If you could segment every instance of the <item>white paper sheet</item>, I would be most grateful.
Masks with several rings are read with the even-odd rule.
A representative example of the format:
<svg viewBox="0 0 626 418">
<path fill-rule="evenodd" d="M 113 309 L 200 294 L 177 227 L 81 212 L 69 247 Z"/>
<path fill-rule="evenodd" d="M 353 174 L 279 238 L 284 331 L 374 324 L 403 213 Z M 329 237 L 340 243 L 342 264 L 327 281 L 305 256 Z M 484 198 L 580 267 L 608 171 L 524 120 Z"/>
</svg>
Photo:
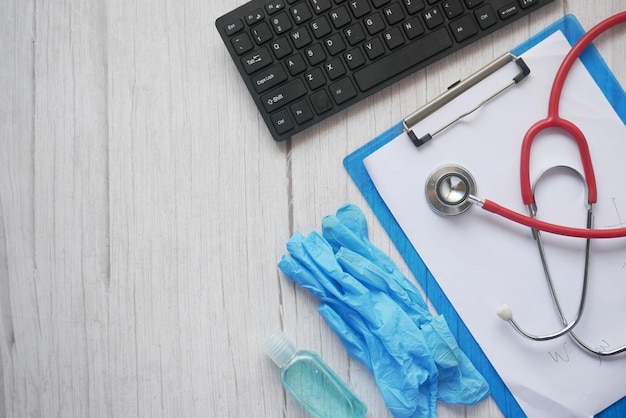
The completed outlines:
<svg viewBox="0 0 626 418">
<path fill-rule="evenodd" d="M 531 417 L 590 417 L 622 398 L 626 393 L 626 355 L 601 359 L 583 352 L 568 336 L 546 342 L 535 342 L 523 338 L 494 313 L 500 304 L 509 303 L 520 326 L 535 334 L 550 333 L 562 328 L 549 295 L 537 249 L 529 230 L 475 207 L 457 217 L 442 217 L 431 211 L 425 198 L 424 187 L 429 174 L 439 166 L 450 163 L 460 164 L 474 174 L 478 187 L 478 195 L 524 213 L 519 184 L 519 161 L 521 141 L 528 127 L 546 114 L 549 93 L 556 70 L 570 47 L 560 31 L 522 55 L 532 73 L 523 83 L 509 90 L 467 118 L 449 128 L 421 148 L 416 148 L 404 133 L 363 160 L 368 172 L 390 210 L 525 413 Z M 577 124 L 587 137 L 598 183 L 598 202 L 594 207 L 596 228 L 611 228 L 626 222 L 626 129 L 583 65 L 577 62 L 568 76 L 561 101 L 560 114 Z M 594 347 L 613 348 L 626 343 L 626 239 L 593 240 L 589 276 L 589 292 L 584 317 L 575 330 L 580 337 Z M 574 317 L 580 296 L 584 262 L 584 240 L 543 234 L 550 266 L 560 300 L 569 318 Z M 584 228 L 586 219 L 585 194 L 583 187 L 574 177 L 565 175 L 549 177 L 536 192 L 539 219 Z M 433 131 L 475 105 L 511 80 L 517 72 L 516 65 L 511 64 L 415 126 L 417 136 Z M 547 131 L 536 139 L 531 156 L 531 181 L 547 168 L 560 163 L 582 170 L 577 149 L 570 137 L 555 131 Z"/>
</svg>

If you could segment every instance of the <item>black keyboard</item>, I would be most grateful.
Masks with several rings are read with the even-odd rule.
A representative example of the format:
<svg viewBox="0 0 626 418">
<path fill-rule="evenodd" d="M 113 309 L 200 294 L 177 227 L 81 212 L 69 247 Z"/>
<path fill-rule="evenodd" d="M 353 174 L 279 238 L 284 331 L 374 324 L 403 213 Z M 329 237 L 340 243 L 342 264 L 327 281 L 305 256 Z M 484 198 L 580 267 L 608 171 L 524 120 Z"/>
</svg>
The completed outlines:
<svg viewBox="0 0 626 418">
<path fill-rule="evenodd" d="M 275 141 L 282 141 L 370 95 L 528 14 L 554 0 L 253 0 L 217 19 L 216 26 Z"/>
</svg>

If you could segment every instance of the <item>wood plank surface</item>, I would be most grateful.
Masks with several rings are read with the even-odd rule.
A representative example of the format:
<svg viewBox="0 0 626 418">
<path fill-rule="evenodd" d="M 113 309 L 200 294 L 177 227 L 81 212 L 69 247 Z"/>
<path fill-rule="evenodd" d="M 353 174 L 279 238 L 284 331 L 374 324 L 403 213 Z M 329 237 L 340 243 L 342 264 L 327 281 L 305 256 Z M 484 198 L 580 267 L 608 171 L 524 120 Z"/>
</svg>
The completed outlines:
<svg viewBox="0 0 626 418">
<path fill-rule="evenodd" d="M 59 1 L 3 0 L 0 26 L 0 417 L 105 417 L 304 417 L 304 411 L 282 388 L 277 370 L 261 350 L 261 344 L 274 329 L 281 328 L 301 347 L 316 350 L 368 405 L 371 417 L 390 416 L 367 368 L 351 359 L 317 312 L 318 301 L 283 277 L 275 267 L 292 232 L 319 230 L 321 218 L 347 202 L 357 203 L 366 212 L 373 242 L 391 255 L 408 275 L 408 270 L 342 166 L 342 158 L 445 89 L 562 16 L 572 12 L 586 29 L 612 14 L 626 9 L 626 0 L 558 0 L 543 9 L 330 118 L 285 143 L 273 142 L 215 28 L 214 19 L 242 4 L 242 0 L 164 0 Z M 596 42 L 601 52 L 621 83 L 626 85 L 626 28 L 619 28 Z M 439 404 L 438 417 L 498 417 L 502 415 L 492 399 L 472 407 Z"/>
</svg>

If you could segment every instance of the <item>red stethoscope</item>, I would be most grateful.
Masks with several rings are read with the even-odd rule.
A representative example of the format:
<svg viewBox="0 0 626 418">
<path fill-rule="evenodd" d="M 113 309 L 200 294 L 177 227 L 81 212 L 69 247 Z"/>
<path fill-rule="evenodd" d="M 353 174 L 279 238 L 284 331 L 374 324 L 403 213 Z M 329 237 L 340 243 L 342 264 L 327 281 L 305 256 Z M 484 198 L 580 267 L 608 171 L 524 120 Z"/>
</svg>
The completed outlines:
<svg viewBox="0 0 626 418">
<path fill-rule="evenodd" d="M 475 204 L 488 211 L 530 228 L 537 243 L 545 275 L 553 301 L 564 328 L 549 335 L 533 335 L 523 330 L 514 319 L 510 308 L 503 304 L 498 310 L 498 315 L 513 326 L 516 331 L 525 337 L 537 341 L 543 341 L 569 334 L 577 344 L 585 350 L 595 355 L 608 356 L 625 352 L 626 346 L 607 351 L 599 350 L 583 342 L 572 330 L 580 320 L 585 304 L 590 246 L 590 239 L 626 237 L 626 228 L 593 229 L 593 217 L 592 206 L 597 200 L 597 191 L 594 171 L 587 141 L 582 131 L 575 124 L 559 116 L 559 106 L 562 90 L 569 71 L 584 49 L 598 36 L 616 25 L 626 22 L 626 12 L 621 12 L 604 20 L 585 33 L 574 45 L 562 62 L 557 72 L 551 89 L 547 116 L 531 126 L 524 136 L 521 151 L 520 176 L 522 199 L 529 211 L 529 217 L 488 200 L 475 197 L 476 189 L 475 181 L 469 172 L 462 167 L 455 165 L 447 165 L 439 168 L 432 173 L 426 183 L 426 197 L 432 209 L 441 215 L 455 215 L 463 212 Z M 530 154 L 532 143 L 540 132 L 555 128 L 567 134 L 576 142 L 582 163 L 584 175 L 572 168 L 565 166 L 557 166 L 547 170 L 562 169 L 572 172 L 586 185 L 588 206 L 587 228 L 576 228 L 549 223 L 536 219 L 537 206 L 530 180 Z M 586 239 L 586 253 L 582 292 L 577 314 L 572 321 L 568 321 L 561 308 L 551 278 L 539 231 L 560 235 Z"/>
<path fill-rule="evenodd" d="M 557 72 L 550 94 L 547 117 L 533 124 L 524 136 L 521 152 L 520 178 L 523 203 L 532 211 L 536 206 L 530 180 L 529 165 L 531 147 L 534 140 L 539 133 L 547 129 L 556 128 L 568 134 L 576 141 L 582 162 L 588 194 L 588 200 L 589 206 L 597 202 L 597 191 L 593 167 L 587 141 L 582 131 L 575 124 L 559 116 L 559 106 L 561 95 L 566 78 L 573 64 L 578 58 L 581 53 L 595 38 L 609 29 L 621 23 L 626 22 L 626 12 L 622 12 L 606 19 L 595 26 L 580 38 L 565 57 Z M 626 228 L 597 229 L 573 228 L 540 221 L 531 216 L 526 216 L 504 207 L 490 200 L 483 200 L 467 196 L 484 209 L 536 230 L 562 235 L 583 238 L 607 238 L 626 237 Z"/>
</svg>

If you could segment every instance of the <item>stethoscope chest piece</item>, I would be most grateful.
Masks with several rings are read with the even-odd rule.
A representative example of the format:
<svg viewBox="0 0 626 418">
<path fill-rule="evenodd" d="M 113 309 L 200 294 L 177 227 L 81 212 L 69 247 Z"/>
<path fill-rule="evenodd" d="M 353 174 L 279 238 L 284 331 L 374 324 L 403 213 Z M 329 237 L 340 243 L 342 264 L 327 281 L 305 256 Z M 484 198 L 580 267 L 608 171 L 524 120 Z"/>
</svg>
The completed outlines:
<svg viewBox="0 0 626 418">
<path fill-rule="evenodd" d="M 431 173 L 426 183 L 425 190 L 427 200 L 433 211 L 441 215 L 447 216 L 461 214 L 471 207 L 472 203 L 469 199 L 470 195 L 476 196 L 476 183 L 473 177 L 467 170 L 460 166 L 451 164 L 442 166 Z"/>
</svg>

